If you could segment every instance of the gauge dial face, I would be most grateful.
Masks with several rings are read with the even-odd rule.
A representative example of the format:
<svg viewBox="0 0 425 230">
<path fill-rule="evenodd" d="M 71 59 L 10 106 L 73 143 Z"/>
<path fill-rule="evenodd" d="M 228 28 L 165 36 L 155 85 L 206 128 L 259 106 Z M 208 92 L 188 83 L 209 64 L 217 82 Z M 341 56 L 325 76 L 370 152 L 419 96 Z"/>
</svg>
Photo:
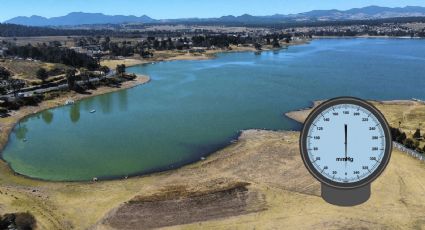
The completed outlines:
<svg viewBox="0 0 425 230">
<path fill-rule="evenodd" d="M 355 98 L 337 98 L 323 103 L 314 110 L 307 119 L 302 132 L 300 144 L 304 162 L 311 173 L 322 182 L 335 187 L 348 188 L 352 188 L 362 186 L 372 181 L 380 174 L 388 163 L 391 151 L 391 139 L 389 128 L 385 119 L 377 109 L 365 101 Z"/>
</svg>

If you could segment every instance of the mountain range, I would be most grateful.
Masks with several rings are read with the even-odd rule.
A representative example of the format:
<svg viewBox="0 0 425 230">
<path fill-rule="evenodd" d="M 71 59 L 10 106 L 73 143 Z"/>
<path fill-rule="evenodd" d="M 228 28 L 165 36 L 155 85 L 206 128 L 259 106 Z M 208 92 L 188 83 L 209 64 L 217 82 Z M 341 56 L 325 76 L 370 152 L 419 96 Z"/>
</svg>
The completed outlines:
<svg viewBox="0 0 425 230">
<path fill-rule="evenodd" d="M 30 17 L 21 16 L 13 18 L 4 22 L 5 23 L 33 26 L 72 26 L 90 24 L 113 24 L 136 23 L 174 23 L 187 22 L 194 23 L 198 22 L 227 23 L 248 23 L 252 24 L 259 23 L 279 23 L 295 21 L 326 21 L 349 20 L 381 19 L 385 18 L 425 16 L 425 7 L 414 6 L 398 7 L 393 8 L 376 6 L 370 6 L 361 8 L 355 8 L 348 10 L 315 10 L 303 13 L 295 14 L 278 14 L 267 16 L 255 16 L 247 14 L 239 16 L 228 15 L 217 18 L 194 18 L 172 19 L 163 19 L 157 20 L 144 15 L 143 16 L 107 15 L 100 13 L 94 13 L 74 12 L 64 16 L 48 18 L 34 15 Z"/>
<path fill-rule="evenodd" d="M 100 13 L 92 13 L 74 12 L 68 14 L 64 16 L 48 18 L 43 17 L 35 15 L 29 17 L 21 16 L 13 18 L 4 22 L 5 23 L 24 25 L 31 26 L 70 26 L 88 24 L 111 24 L 134 23 L 148 23 L 157 21 L 145 15 L 139 17 L 131 15 L 132 16 L 116 15 L 111 16 Z"/>
</svg>

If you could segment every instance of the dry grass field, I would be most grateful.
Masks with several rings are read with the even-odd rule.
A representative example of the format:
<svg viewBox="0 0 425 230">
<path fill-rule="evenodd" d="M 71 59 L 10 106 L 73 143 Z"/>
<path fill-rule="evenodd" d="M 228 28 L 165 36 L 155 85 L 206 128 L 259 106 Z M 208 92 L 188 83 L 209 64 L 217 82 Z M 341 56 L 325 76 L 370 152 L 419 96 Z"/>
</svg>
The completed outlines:
<svg viewBox="0 0 425 230">
<path fill-rule="evenodd" d="M 237 142 L 213 154 L 205 160 L 176 170 L 123 180 L 77 183 L 57 183 L 33 180 L 14 175 L 4 162 L 0 162 L 0 213 L 29 211 L 35 215 L 40 229 L 140 229 L 158 227 L 176 229 L 287 229 L 425 229 L 425 177 L 425 164 L 394 149 L 392 158 L 386 171 L 372 184 L 372 195 L 369 201 L 361 205 L 353 207 L 338 207 L 325 203 L 320 196 L 320 185 L 306 170 L 299 156 L 298 145 L 299 132 L 282 132 L 258 130 L 248 130 L 243 132 Z M 415 104 L 383 104 L 378 106 L 393 124 L 404 113 L 406 127 L 410 127 L 410 118 L 415 123 L 425 118 L 415 114 L 419 111 L 425 111 L 425 105 Z"/>
<path fill-rule="evenodd" d="M 0 37 L 0 41 L 1 40 L 8 42 L 15 43 L 18 45 L 25 45 L 30 44 L 34 45 L 52 42 L 59 41 L 66 45 L 67 47 L 71 47 L 74 46 L 74 38 L 78 38 L 80 36 L 40 36 L 36 37 L 15 37 L 17 38 L 11 37 Z"/>
<path fill-rule="evenodd" d="M 30 82 L 41 82 L 38 78 L 37 80 L 36 74 L 37 70 L 41 68 L 44 68 L 49 71 L 56 68 L 61 70 L 65 70 L 70 68 L 62 64 L 47 63 L 43 62 L 23 60 L 12 60 L 8 59 L 6 60 L 1 60 L 0 62 L 0 66 L 4 67 L 9 70 L 12 74 L 14 78 L 21 79 Z"/>
<path fill-rule="evenodd" d="M 378 101 L 371 101 L 371 103 L 379 109 L 384 115 L 390 126 L 401 129 L 402 131 L 406 133 L 407 137 L 413 138 L 412 137 L 417 128 L 421 129 L 423 135 L 425 132 L 425 104 L 420 102 L 412 101 L 399 101 L 396 100 L 392 101 L 386 101 L 382 102 Z M 313 103 L 312 108 L 286 113 L 285 115 L 299 122 L 304 121 L 313 108 L 322 102 L 321 101 L 317 101 Z M 425 141 L 420 141 L 420 145 L 422 148 L 425 144 Z"/>
</svg>

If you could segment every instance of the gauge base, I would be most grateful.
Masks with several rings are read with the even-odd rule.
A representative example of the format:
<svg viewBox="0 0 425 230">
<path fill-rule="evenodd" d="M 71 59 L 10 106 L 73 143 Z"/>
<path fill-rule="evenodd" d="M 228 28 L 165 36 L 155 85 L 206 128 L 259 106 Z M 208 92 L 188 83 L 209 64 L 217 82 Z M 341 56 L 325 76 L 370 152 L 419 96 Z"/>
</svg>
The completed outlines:
<svg viewBox="0 0 425 230">
<path fill-rule="evenodd" d="M 340 189 L 332 187 L 321 182 L 321 195 L 324 200 L 329 203 L 340 206 L 353 206 L 361 204 L 365 202 L 370 198 L 371 192 L 371 185 L 367 184 L 361 187 L 350 189 Z"/>
</svg>

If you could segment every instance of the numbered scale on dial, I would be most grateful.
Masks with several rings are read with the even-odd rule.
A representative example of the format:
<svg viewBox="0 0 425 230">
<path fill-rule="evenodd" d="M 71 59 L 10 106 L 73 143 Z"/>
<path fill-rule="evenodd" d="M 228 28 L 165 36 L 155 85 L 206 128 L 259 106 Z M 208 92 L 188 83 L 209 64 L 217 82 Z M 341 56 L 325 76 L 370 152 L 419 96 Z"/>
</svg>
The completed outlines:
<svg viewBox="0 0 425 230">
<path fill-rule="evenodd" d="M 380 175 L 386 166 L 390 157 L 392 145 L 389 127 L 383 115 L 373 106 L 367 102 L 357 98 L 347 97 L 342 97 L 327 101 L 318 106 L 309 116 L 306 121 L 302 131 L 300 142 L 301 155 L 306 166 L 310 173 L 329 189 L 338 194 L 338 191 L 342 194 L 344 190 L 360 188 L 368 185 L 370 190 L 370 183 Z"/>
</svg>

